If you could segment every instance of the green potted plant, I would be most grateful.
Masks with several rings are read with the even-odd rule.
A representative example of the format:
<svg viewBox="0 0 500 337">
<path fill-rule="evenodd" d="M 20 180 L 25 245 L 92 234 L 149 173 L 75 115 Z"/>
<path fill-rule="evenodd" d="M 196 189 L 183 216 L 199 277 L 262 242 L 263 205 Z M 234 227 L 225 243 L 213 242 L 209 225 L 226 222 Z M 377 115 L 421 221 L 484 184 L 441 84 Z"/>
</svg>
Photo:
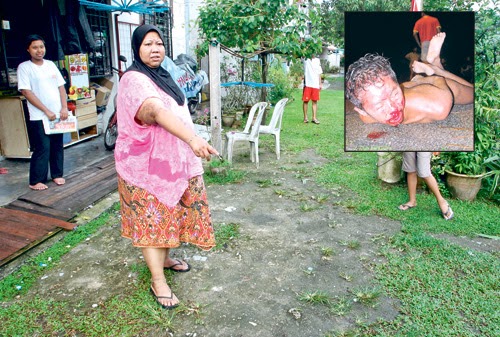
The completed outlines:
<svg viewBox="0 0 500 337">
<path fill-rule="evenodd" d="M 484 181 L 489 190 L 489 197 L 493 198 L 498 189 L 500 176 L 500 162 L 498 153 L 500 153 L 500 115 L 497 103 L 500 99 L 498 83 L 500 83 L 499 64 L 490 65 L 482 66 L 480 80 L 476 84 L 475 119 L 475 147 L 473 152 L 443 152 L 434 160 L 438 173 L 446 175 L 446 181 L 452 196 L 466 200 L 474 200 Z"/>
</svg>

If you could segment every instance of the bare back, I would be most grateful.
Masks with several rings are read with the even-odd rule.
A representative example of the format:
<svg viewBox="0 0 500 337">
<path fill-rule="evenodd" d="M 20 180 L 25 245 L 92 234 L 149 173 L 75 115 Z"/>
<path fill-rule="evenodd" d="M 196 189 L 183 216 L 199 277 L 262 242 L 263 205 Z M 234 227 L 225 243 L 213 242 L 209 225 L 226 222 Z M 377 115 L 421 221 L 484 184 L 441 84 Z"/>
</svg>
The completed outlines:
<svg viewBox="0 0 500 337">
<path fill-rule="evenodd" d="M 423 77 L 416 81 L 412 81 L 401 84 L 405 98 L 404 119 L 403 124 L 418 123 L 428 123 L 445 119 L 449 114 L 453 106 L 453 95 L 444 78 L 437 76 Z"/>
</svg>

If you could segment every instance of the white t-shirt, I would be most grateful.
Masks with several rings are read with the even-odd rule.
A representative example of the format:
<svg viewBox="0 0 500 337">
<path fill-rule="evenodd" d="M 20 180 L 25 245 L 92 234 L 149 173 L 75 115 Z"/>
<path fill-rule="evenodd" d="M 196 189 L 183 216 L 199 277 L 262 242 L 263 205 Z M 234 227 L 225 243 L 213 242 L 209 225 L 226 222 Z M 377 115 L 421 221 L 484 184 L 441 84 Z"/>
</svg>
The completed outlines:
<svg viewBox="0 0 500 337">
<path fill-rule="evenodd" d="M 64 85 L 65 81 L 56 65 L 52 61 L 43 60 L 43 64 L 39 66 L 30 61 L 26 61 L 20 64 L 17 69 L 18 87 L 19 92 L 23 89 L 31 90 L 42 103 L 49 109 L 56 114 L 58 119 L 62 107 L 59 87 Z M 28 101 L 28 107 L 31 121 L 42 120 L 46 116 L 44 112 L 34 106 Z"/>
<path fill-rule="evenodd" d="M 312 59 L 306 59 L 304 62 L 304 68 L 305 86 L 312 88 L 320 89 L 320 76 L 323 72 L 321 66 L 319 58 L 314 58 Z"/>
</svg>

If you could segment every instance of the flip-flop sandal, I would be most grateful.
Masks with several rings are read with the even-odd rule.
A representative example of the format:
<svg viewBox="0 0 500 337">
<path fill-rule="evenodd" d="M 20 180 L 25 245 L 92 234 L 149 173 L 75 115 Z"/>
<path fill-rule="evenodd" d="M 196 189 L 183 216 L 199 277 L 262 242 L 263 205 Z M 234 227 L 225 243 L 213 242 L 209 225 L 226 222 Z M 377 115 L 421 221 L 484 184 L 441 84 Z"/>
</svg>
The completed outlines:
<svg viewBox="0 0 500 337">
<path fill-rule="evenodd" d="M 176 269 L 173 267 L 180 266 L 184 266 L 183 261 L 179 260 L 180 259 L 176 259 L 174 260 L 178 262 L 174 264 L 169 267 L 164 267 L 164 270 L 170 270 L 176 272 L 186 272 L 190 271 L 190 266 L 185 260 L 184 262 L 187 266 L 187 268 L 185 269 Z"/>
<path fill-rule="evenodd" d="M 402 204 L 397 208 L 402 211 L 406 211 L 412 208 L 416 207 L 416 205 L 414 206 L 407 204 Z"/>
<path fill-rule="evenodd" d="M 447 210 L 446 212 L 442 212 L 442 215 L 445 220 L 449 220 L 453 219 L 454 215 L 454 213 L 450 206 L 449 207 L 449 203 L 447 206 Z"/>
<path fill-rule="evenodd" d="M 316 124 L 320 124 L 320 122 L 318 120 L 314 119 L 313 121 L 312 119 L 312 123 Z"/>
<path fill-rule="evenodd" d="M 173 309 L 179 306 L 179 303 L 170 306 L 162 304 L 159 300 L 160 299 L 167 299 L 172 300 L 174 296 L 172 290 L 170 296 L 157 296 L 151 284 L 150 289 L 150 291 L 158 304 L 163 308 L 169 310 Z"/>
<path fill-rule="evenodd" d="M 310 122 L 306 119 L 302 122 L 307 123 L 308 123 Z"/>
</svg>

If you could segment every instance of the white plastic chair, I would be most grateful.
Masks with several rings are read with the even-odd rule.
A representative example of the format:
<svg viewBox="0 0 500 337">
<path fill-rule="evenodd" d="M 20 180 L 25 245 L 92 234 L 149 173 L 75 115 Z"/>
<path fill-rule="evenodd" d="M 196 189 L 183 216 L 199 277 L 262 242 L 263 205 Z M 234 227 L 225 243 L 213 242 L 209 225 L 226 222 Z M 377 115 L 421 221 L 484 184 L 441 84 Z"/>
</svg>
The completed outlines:
<svg viewBox="0 0 500 337">
<path fill-rule="evenodd" d="M 250 144 L 251 158 L 252 162 L 256 163 L 257 169 L 259 166 L 258 145 L 259 131 L 264 113 L 267 106 L 267 102 L 260 102 L 255 104 L 251 108 L 245 128 L 243 132 L 230 131 L 226 133 L 227 143 L 227 158 L 228 162 L 232 163 L 232 158 L 234 143 L 237 141 L 248 141 Z M 254 122 L 254 116 L 257 112 L 257 116 Z"/>
<path fill-rule="evenodd" d="M 259 134 L 270 134 L 274 135 L 276 144 L 275 147 L 276 156 L 279 161 L 280 157 L 280 134 L 284 109 L 289 98 L 284 98 L 276 103 L 269 125 L 262 125 L 259 130 Z"/>
</svg>

